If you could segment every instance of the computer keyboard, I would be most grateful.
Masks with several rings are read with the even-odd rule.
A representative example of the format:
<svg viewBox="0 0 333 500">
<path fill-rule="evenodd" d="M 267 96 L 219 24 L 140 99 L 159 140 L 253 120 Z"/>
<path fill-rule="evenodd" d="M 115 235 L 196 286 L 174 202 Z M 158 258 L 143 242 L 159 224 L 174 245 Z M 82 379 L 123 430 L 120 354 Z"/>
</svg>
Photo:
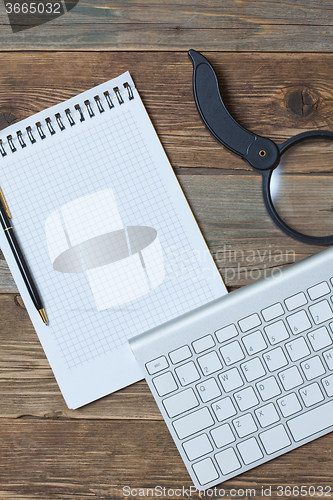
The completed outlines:
<svg viewBox="0 0 333 500">
<path fill-rule="evenodd" d="M 283 270 L 279 276 L 258 281 L 150 331 L 131 339 L 130 344 L 196 488 L 207 489 L 306 443 L 333 430 L 333 246 L 321 252 Z"/>
</svg>

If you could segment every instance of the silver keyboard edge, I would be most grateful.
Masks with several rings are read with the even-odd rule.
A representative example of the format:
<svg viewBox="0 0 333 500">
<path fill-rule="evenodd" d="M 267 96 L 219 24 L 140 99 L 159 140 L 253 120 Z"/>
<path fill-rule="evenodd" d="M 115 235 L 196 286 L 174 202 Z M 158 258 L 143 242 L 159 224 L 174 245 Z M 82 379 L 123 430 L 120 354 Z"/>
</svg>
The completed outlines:
<svg viewBox="0 0 333 500">
<path fill-rule="evenodd" d="M 176 330 L 180 330 L 185 327 L 190 323 L 194 323 L 209 314 L 213 314 L 219 311 L 221 307 L 231 307 L 235 304 L 242 303 L 242 297 L 251 294 L 263 293 L 265 289 L 269 292 L 271 288 L 277 285 L 282 288 L 284 283 L 293 277 L 297 278 L 302 272 L 306 272 L 309 266 L 319 268 L 331 260 L 332 274 L 333 278 L 333 246 L 332 246 L 289 266 L 282 270 L 280 275 L 261 279 L 234 291 L 205 305 L 198 308 L 130 339 L 129 343 L 137 358 L 139 358 L 140 350 L 145 348 L 149 343 L 159 339 L 166 338 L 170 340 L 173 336 L 178 334 Z M 316 276 L 314 276 L 314 284 L 321 280 Z M 228 322 L 223 325 L 221 320 L 221 327 L 226 326 Z M 197 336 L 193 335 L 193 339 Z M 206 334 L 203 331 L 202 335 Z"/>
</svg>

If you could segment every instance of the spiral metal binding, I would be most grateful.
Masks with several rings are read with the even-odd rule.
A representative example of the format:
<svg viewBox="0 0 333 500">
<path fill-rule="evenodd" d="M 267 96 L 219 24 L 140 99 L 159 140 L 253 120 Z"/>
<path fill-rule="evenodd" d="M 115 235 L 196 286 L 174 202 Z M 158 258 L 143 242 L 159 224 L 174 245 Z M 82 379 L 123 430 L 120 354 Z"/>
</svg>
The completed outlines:
<svg viewBox="0 0 333 500">
<path fill-rule="evenodd" d="M 103 113 L 105 111 L 98 95 L 94 96 L 95 101 L 98 109 L 100 113 Z"/>
<path fill-rule="evenodd" d="M 118 87 L 116 87 L 112 89 L 114 90 L 114 91 L 118 100 L 118 102 L 120 105 L 124 103 L 124 101 L 121 95 L 120 91 Z"/>
<path fill-rule="evenodd" d="M 73 107 L 79 112 L 80 116 L 80 122 L 86 121 L 85 120 L 85 116 L 84 118 L 83 112 L 79 104 L 77 104 Z"/>
<path fill-rule="evenodd" d="M 27 128 L 26 126 L 27 134 L 32 144 L 33 144 L 37 141 L 36 140 L 33 135 L 32 132 L 32 130 L 30 126 L 28 126 Z"/>
<path fill-rule="evenodd" d="M 65 127 L 61 119 L 61 117 L 60 113 L 56 113 L 55 118 L 56 116 L 56 120 L 61 131 L 65 130 Z"/>
<path fill-rule="evenodd" d="M 67 118 L 71 126 L 75 125 L 75 122 L 72 116 L 69 108 L 68 107 L 65 111 Z"/>
<path fill-rule="evenodd" d="M 47 126 L 52 136 L 53 135 L 56 133 L 52 125 L 51 120 L 49 117 L 45 119 Z"/>
<path fill-rule="evenodd" d="M 8 143 L 12 152 L 16 152 L 17 150 L 13 142 L 13 139 L 11 135 L 8 135 L 7 138 Z"/>
<path fill-rule="evenodd" d="M 5 150 L 4 151 L 3 142 L 0 138 L 0 150 L 2 157 L 6 156 L 7 154 Z"/>
<path fill-rule="evenodd" d="M 115 107 L 113 99 L 116 98 L 119 105 L 124 104 L 124 100 L 120 91 L 119 87 L 112 88 L 116 96 L 112 98 L 108 90 L 102 93 L 110 110 Z M 50 117 L 46 117 L 45 121 L 48 131 L 52 137 L 57 132 L 53 125 Z M 91 118 L 95 116 L 93 106 L 89 100 L 85 100 L 84 104 L 89 117 Z M 66 129 L 60 113 L 55 113 L 55 119 L 60 131 L 62 131 Z M 45 133 L 41 122 L 37 122 L 35 125 L 40 139 L 44 139 L 47 137 Z M 66 108 L 64 112 L 70 126 L 74 126 L 76 123 L 69 108 Z M 96 95 L 94 98 L 95 103 L 100 114 L 105 112 L 100 96 Z M 16 132 L 17 140 L 21 147 L 25 148 L 27 144 L 24 139 L 22 131 L 20 130 Z M 16 152 L 17 150 L 12 135 L 7 135 L 7 142 L 12 153 Z M 133 91 L 129 83 L 125 82 L 122 87 L 127 90 L 128 100 L 134 99 Z M 30 126 L 26 127 L 26 132 L 31 144 L 36 143 L 36 139 Z M 85 121 L 84 111 L 78 103 L 73 108 L 78 112 L 81 122 Z M 3 142 L 0 138 L 0 153 L 2 157 L 8 156 Z"/>
<path fill-rule="evenodd" d="M 114 105 L 111 99 L 110 95 L 108 91 L 105 91 L 104 94 L 105 97 L 109 107 L 111 110 L 114 106 Z"/>
<path fill-rule="evenodd" d="M 125 89 L 126 88 L 128 92 L 128 96 L 129 100 L 135 99 L 134 98 L 133 92 L 131 86 L 127 83 L 129 82 L 125 82 L 123 85 Z"/>
<path fill-rule="evenodd" d="M 46 137 L 42 128 L 41 122 L 37 122 L 36 124 L 37 130 L 41 139 L 45 139 Z"/>
<path fill-rule="evenodd" d="M 17 133 L 17 137 L 20 144 L 22 148 L 26 147 L 26 143 L 24 141 L 23 136 L 21 131 L 18 131 Z"/>
<path fill-rule="evenodd" d="M 85 100 L 87 101 L 84 101 L 84 103 L 88 111 L 89 116 L 90 118 L 96 115 L 94 113 L 93 111 L 89 100 Z"/>
</svg>

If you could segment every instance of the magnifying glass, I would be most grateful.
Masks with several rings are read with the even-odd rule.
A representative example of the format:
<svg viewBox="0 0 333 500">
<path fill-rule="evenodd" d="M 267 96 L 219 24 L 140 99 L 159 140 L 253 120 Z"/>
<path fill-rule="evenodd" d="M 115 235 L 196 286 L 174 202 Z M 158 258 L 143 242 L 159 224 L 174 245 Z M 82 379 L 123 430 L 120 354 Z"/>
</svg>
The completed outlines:
<svg viewBox="0 0 333 500">
<path fill-rule="evenodd" d="M 193 88 L 197 108 L 206 126 L 220 143 L 239 156 L 255 169 L 261 173 L 263 197 L 267 211 L 274 222 L 285 234 L 305 243 L 319 245 L 327 245 L 333 243 L 333 132 L 324 130 L 308 131 L 294 136 L 279 145 L 269 139 L 250 132 L 235 121 L 228 111 L 220 95 L 217 77 L 213 68 L 206 58 L 194 50 L 190 50 L 189 55 L 194 63 Z M 307 174 L 308 184 L 299 181 L 299 168 L 303 165 L 313 165 L 313 169 Z M 322 162 L 327 164 L 327 160 L 332 160 L 332 170 L 323 175 L 315 172 Z"/>
</svg>

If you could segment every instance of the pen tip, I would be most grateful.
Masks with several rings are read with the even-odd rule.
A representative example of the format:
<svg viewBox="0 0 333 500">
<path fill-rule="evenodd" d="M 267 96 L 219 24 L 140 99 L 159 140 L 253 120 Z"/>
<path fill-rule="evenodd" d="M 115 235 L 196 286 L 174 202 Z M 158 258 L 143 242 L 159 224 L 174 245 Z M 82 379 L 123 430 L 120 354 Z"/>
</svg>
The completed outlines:
<svg viewBox="0 0 333 500">
<path fill-rule="evenodd" d="M 43 308 L 38 311 L 43 321 L 47 326 L 48 324 L 48 318 L 46 312 L 44 308 Z"/>
</svg>

